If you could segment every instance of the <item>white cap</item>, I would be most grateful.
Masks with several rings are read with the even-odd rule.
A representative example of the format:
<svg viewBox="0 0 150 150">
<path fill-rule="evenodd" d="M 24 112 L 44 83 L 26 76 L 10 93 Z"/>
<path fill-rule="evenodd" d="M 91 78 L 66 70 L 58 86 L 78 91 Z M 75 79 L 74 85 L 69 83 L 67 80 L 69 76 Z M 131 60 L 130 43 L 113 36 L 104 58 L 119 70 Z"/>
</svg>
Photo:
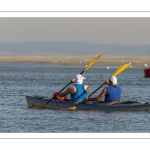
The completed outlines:
<svg viewBox="0 0 150 150">
<path fill-rule="evenodd" d="M 117 85 L 117 78 L 115 76 L 111 76 L 109 80 L 112 82 L 112 85 Z"/>
<path fill-rule="evenodd" d="M 83 79 L 85 79 L 81 74 L 77 74 L 75 78 L 75 83 L 78 84 L 82 84 L 83 83 Z"/>
</svg>

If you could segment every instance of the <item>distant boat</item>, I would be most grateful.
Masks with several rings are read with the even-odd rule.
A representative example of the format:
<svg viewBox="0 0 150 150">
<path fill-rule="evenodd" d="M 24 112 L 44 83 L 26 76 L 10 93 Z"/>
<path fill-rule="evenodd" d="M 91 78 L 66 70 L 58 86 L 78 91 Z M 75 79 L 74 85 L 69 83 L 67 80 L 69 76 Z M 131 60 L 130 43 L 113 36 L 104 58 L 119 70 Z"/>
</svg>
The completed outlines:
<svg viewBox="0 0 150 150">
<path fill-rule="evenodd" d="M 144 69 L 144 77 L 150 77 L 150 68 L 146 68 L 148 69 Z"/>
</svg>

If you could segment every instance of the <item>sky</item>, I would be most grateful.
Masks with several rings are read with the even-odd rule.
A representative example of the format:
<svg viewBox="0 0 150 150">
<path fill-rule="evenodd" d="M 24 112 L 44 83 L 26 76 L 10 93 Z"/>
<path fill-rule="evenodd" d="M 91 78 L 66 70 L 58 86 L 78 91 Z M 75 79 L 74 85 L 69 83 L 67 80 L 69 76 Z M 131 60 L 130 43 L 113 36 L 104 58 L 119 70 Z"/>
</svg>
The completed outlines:
<svg viewBox="0 0 150 150">
<path fill-rule="evenodd" d="M 112 44 L 135 45 L 150 45 L 150 17 L 145 18 L 141 17 L 100 17 L 61 17 L 32 17 L 34 18 L 26 17 L 0 17 L 0 43 L 5 42 L 16 42 L 39 41 L 67 41 L 82 42 L 102 44 Z"/>
</svg>

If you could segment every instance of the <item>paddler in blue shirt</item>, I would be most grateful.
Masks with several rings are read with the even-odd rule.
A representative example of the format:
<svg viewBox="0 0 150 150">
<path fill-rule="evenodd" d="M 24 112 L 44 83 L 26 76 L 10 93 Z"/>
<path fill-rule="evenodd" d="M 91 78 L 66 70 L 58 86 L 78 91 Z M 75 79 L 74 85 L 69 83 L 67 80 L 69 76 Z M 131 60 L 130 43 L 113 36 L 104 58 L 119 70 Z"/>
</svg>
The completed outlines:
<svg viewBox="0 0 150 150">
<path fill-rule="evenodd" d="M 122 89 L 118 86 L 117 85 L 117 78 L 114 76 L 112 76 L 104 82 L 108 85 L 110 86 L 104 88 L 102 91 L 97 97 L 91 98 L 86 97 L 85 100 L 90 101 L 95 101 L 100 102 L 103 97 L 105 96 L 105 98 L 104 102 L 110 102 L 117 101 L 115 102 L 120 101 L 122 92 Z"/>
<path fill-rule="evenodd" d="M 67 90 L 63 92 L 58 94 L 59 93 L 56 93 L 58 96 L 63 97 L 70 94 L 70 97 L 72 101 L 76 101 L 83 100 L 87 97 L 88 85 L 84 85 L 83 83 L 85 78 L 80 74 L 77 74 L 76 77 L 71 80 L 72 84 L 73 83 L 75 84 L 67 88 Z"/>
</svg>

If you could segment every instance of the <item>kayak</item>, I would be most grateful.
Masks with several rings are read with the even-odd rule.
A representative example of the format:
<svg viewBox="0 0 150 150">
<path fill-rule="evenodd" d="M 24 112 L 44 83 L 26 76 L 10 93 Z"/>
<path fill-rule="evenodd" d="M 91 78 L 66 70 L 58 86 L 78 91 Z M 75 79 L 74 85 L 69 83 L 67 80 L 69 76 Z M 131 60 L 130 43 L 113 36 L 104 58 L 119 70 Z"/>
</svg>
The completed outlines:
<svg viewBox="0 0 150 150">
<path fill-rule="evenodd" d="M 76 101 L 71 101 L 70 99 L 62 100 L 64 101 L 56 100 L 51 100 L 47 105 L 47 102 L 51 99 L 47 97 L 33 96 L 26 96 L 26 100 L 29 108 L 40 108 L 41 106 L 46 104 L 45 108 L 52 109 L 58 109 L 65 110 L 69 110 L 68 108 L 76 107 L 76 110 L 92 110 L 109 111 L 150 111 L 150 104 L 149 102 L 143 103 L 136 101 L 130 101 L 112 102 L 105 103 L 103 102 L 92 102 L 92 101 L 84 103 Z"/>
</svg>

